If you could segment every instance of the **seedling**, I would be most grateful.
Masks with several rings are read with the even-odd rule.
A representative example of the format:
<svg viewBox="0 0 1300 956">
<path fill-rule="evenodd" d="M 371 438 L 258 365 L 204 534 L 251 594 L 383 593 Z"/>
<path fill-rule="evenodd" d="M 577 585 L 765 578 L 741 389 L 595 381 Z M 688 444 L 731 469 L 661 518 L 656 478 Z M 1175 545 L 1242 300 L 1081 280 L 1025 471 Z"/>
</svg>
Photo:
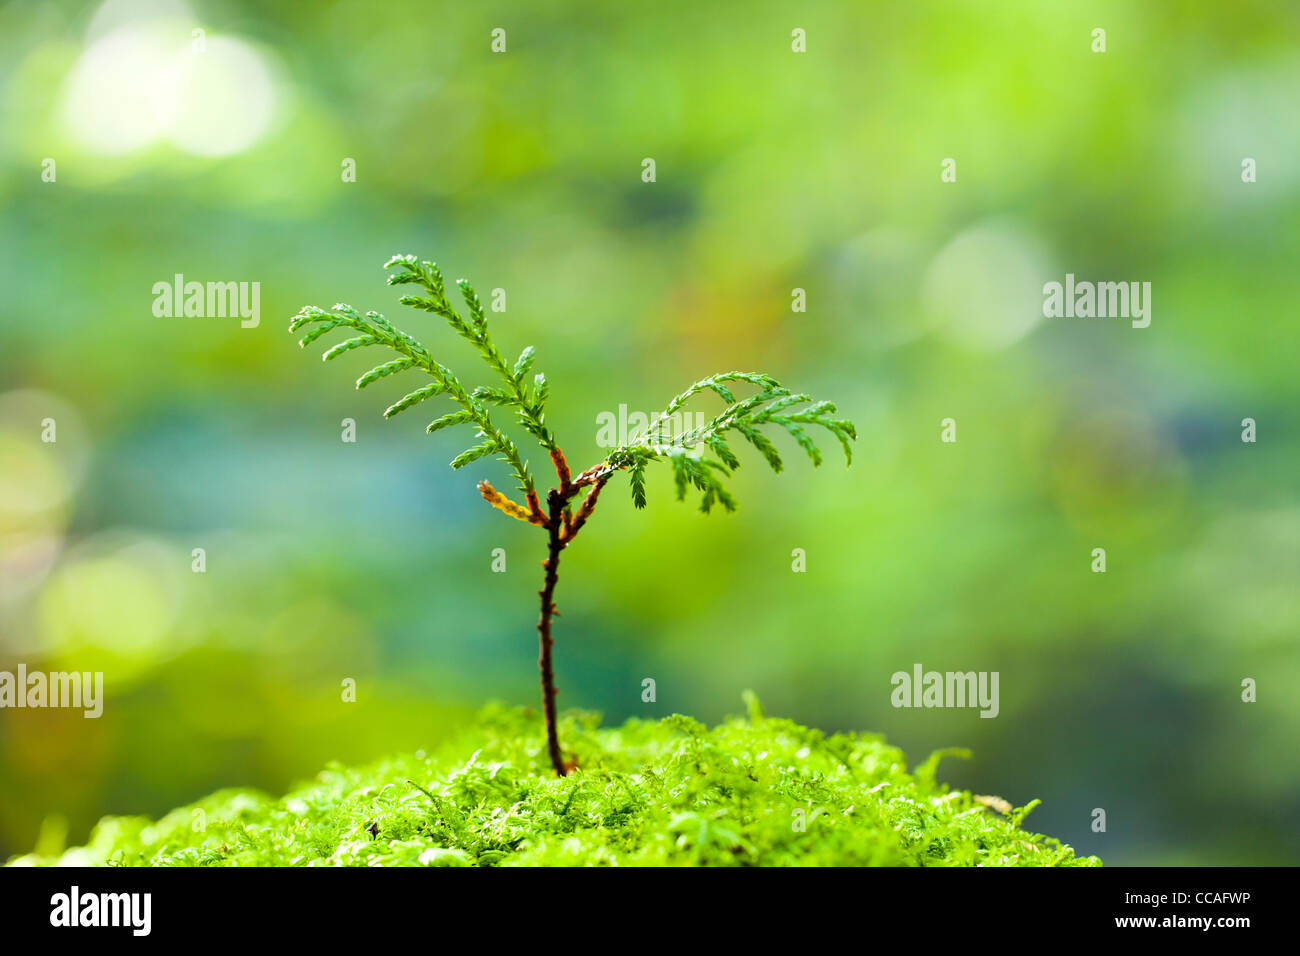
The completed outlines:
<svg viewBox="0 0 1300 956">
<path fill-rule="evenodd" d="M 823 426 L 838 440 L 849 463 L 856 432 L 850 421 L 834 418 L 836 405 L 793 392 L 765 373 L 723 372 L 698 381 L 676 397 L 646 426 L 596 464 L 574 477 L 556 438 L 544 421 L 549 385 L 543 373 L 532 374 L 534 351 L 530 345 L 510 364 L 492 340 L 484 307 L 467 280 L 457 280 L 469 316 L 465 319 L 449 301 L 438 265 L 408 255 L 392 257 L 386 264 L 389 285 L 416 284 L 422 293 L 402 296 L 399 302 L 443 317 L 455 332 L 470 342 L 500 382 L 469 389 L 417 340 L 376 312 L 359 313 L 349 305 L 336 304 L 331 311 L 308 305 L 291 319 L 290 332 L 313 326 L 299 342 L 303 348 L 338 327 L 360 333 L 329 348 L 322 357 L 327 361 L 358 348 L 381 346 L 398 356 L 366 372 L 355 382 L 358 390 L 391 375 L 416 369 L 433 380 L 402 397 L 383 412 L 386 419 L 437 396 L 447 396 L 457 408 L 428 424 L 428 434 L 461 424 L 476 429 L 476 442 L 449 463 L 454 470 L 493 454 L 509 466 L 524 501 L 513 500 L 484 480 L 477 485 L 484 500 L 503 513 L 541 528 L 548 537 L 538 626 L 542 693 L 549 756 L 555 772 L 562 777 L 572 765 L 565 762 L 558 739 L 552 657 L 552 621 L 560 555 L 592 516 L 604 485 L 619 471 L 628 473 L 634 507 L 646 505 L 645 471 L 652 462 L 665 462 L 672 470 L 678 501 L 693 488 L 702 493 L 700 508 L 707 514 L 717 503 L 730 512 L 737 506 L 724 481 L 741 463 L 726 440 L 733 431 L 753 445 L 776 473 L 784 468 L 776 446 L 759 428 L 772 425 L 788 432 L 817 467 L 822 454 L 804 426 Z M 549 455 L 558 483 L 546 491 L 544 507 L 530 469 L 513 440 L 500 429 L 490 414 L 493 407 L 513 411 L 517 425 L 534 438 Z M 695 395 L 711 390 L 727 404 L 722 412 L 702 425 L 686 429 L 681 410 Z M 753 386 L 753 394 L 737 400 L 731 385 Z"/>
</svg>

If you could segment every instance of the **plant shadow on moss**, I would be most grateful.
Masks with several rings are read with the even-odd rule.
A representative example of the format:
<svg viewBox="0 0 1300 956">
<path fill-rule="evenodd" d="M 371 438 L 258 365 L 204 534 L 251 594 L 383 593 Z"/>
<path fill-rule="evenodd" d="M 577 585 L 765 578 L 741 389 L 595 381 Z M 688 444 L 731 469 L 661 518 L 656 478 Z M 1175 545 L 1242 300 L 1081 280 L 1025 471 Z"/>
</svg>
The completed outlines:
<svg viewBox="0 0 1300 956">
<path fill-rule="evenodd" d="M 95 829 L 88 844 L 52 858 L 19 857 L 16 864 L 322 866 L 491 865 L 884 865 L 1094 866 L 1100 859 L 1078 857 L 1060 841 L 1022 830 L 1022 820 L 1038 801 L 1020 809 L 936 782 L 938 760 L 961 752 L 940 750 L 909 774 L 903 752 L 873 734 L 825 734 L 787 720 L 766 718 L 750 694 L 748 719 L 733 718 L 712 730 L 681 714 L 656 722 L 632 719 L 621 727 L 602 729 L 596 714 L 566 713 L 564 727 L 586 757 L 579 771 L 563 778 L 552 775 L 535 711 L 489 705 L 469 729 L 430 756 L 419 752 L 360 768 L 331 767 L 281 800 L 249 790 L 225 790 L 172 812 L 158 822 L 138 817 L 106 817 Z"/>
</svg>

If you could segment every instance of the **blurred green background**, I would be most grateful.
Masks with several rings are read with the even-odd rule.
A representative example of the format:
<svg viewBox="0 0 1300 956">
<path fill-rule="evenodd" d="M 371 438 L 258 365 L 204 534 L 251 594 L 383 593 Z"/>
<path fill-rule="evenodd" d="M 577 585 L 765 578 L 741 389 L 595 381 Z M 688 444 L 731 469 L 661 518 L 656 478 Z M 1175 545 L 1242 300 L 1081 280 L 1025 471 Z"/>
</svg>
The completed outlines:
<svg viewBox="0 0 1300 956">
<path fill-rule="evenodd" d="M 564 564 L 556 641 L 561 706 L 601 709 L 609 720 L 683 712 L 711 722 L 741 709 L 741 690 L 754 688 L 769 712 L 832 730 L 882 731 L 919 761 L 935 746 L 969 745 L 975 759 L 943 764 L 946 780 L 1019 803 L 1044 798 L 1029 823 L 1113 864 L 1295 863 L 1300 845 L 1300 731 L 1297 303 L 1300 244 L 1300 13 L 1294 3 L 1101 3 L 523 4 L 111 2 L 15 4 L 0 7 L 0 669 L 104 670 L 108 696 L 101 720 L 62 710 L 0 710 L 0 858 L 66 835 L 77 843 L 102 813 L 159 813 L 223 785 L 281 789 L 333 759 L 361 761 L 438 742 L 489 698 L 534 704 L 540 535 L 484 506 L 473 486 L 483 476 L 509 487 L 500 464 L 447 469 L 465 434 L 423 435 L 429 415 L 379 416 L 402 382 L 351 390 L 373 351 L 323 365 L 284 331 L 299 306 L 345 301 L 397 319 L 467 379 L 483 381 L 473 354 L 433 317 L 401 308 L 379 267 L 391 253 L 416 252 L 508 300 L 492 320 L 504 351 L 532 343 L 552 384 L 550 420 L 577 468 L 599 461 L 595 416 L 620 406 L 651 412 L 692 380 L 725 368 L 759 369 L 838 404 L 861 434 L 852 470 L 831 454 L 816 473 L 787 442 L 788 474 L 772 476 L 751 451 L 734 484 L 741 511 L 704 517 L 653 474 L 648 512 L 634 513 L 621 478 Z M 890 675 L 920 662 L 928 669 L 999 671 L 1002 712 L 892 709 Z M 1042 319 L 1042 286 L 1064 277 L 1152 282 L 1153 321 Z M 179 272 L 191 280 L 261 282 L 261 320 L 154 317 L 152 285 Z M 1092 548 L 1107 548 L 1108 573 L 1090 572 Z M 1259 681 L 1258 703 L 1240 701 L 1245 677 Z M 1244 417 L 1258 421 L 1258 443 L 1240 441 Z M 506 549 L 507 573 L 491 573 L 492 548 Z M 807 573 L 791 573 L 792 548 L 806 549 Z M 1241 182 L 1242 158 L 1257 161 L 1258 182 Z M 341 702 L 342 679 L 357 680 L 358 702 Z M 1090 831 L 1093 808 L 1107 810 L 1107 833 Z M 939 442 L 946 417 L 957 420 L 958 442 Z M 57 420 L 57 443 L 41 442 L 42 419 Z M 657 702 L 641 702 L 642 678 L 657 680 Z M 342 419 L 357 420 L 357 442 L 340 441 Z M 806 30 L 807 53 L 791 52 L 792 29 Z M 792 289 L 807 290 L 807 312 L 791 311 Z M 506 30 L 506 53 L 490 51 L 492 29 Z M 1107 29 L 1107 52 L 1091 52 L 1095 27 Z"/>
</svg>

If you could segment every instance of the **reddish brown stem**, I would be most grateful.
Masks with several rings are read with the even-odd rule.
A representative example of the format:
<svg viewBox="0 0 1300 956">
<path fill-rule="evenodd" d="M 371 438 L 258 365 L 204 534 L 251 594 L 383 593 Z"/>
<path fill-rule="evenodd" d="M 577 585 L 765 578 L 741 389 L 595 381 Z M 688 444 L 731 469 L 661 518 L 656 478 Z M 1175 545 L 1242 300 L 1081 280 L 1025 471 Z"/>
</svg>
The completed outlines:
<svg viewBox="0 0 1300 956">
<path fill-rule="evenodd" d="M 576 514 L 565 522 L 564 539 L 566 543 L 574 537 L 583 526 L 594 511 L 601 491 L 608 479 L 607 475 L 597 479 L 592 485 Z"/>
<path fill-rule="evenodd" d="M 568 771 L 559 744 L 551 633 L 552 619 L 559 614 L 554 603 L 560 552 L 573 539 L 594 510 L 601 490 L 612 471 L 603 463 L 582 473 L 577 480 L 573 480 L 563 453 L 557 448 L 550 453 L 561 485 L 547 493 L 547 514 L 543 518 L 535 492 L 529 491 L 527 497 L 533 523 L 544 526 L 548 534 L 548 556 L 543 562 L 545 573 L 543 589 L 539 591 L 541 610 L 538 624 L 539 640 L 539 661 L 549 757 L 556 774 L 564 777 Z M 576 515 L 569 511 L 569 502 L 588 486 L 589 490 Z M 524 507 L 516 505 L 518 512 L 525 512 Z"/>
<path fill-rule="evenodd" d="M 569 467 L 561 449 L 557 447 L 550 451 L 550 456 L 556 471 L 560 485 L 559 490 L 563 495 L 568 496 L 571 482 L 571 475 Z"/>
<path fill-rule="evenodd" d="M 559 557 L 564 545 L 562 538 L 565 496 L 553 488 L 548 494 L 548 557 L 543 563 L 545 570 L 544 588 L 538 592 L 541 600 L 541 611 L 538 625 L 540 650 L 539 661 L 549 757 L 558 776 L 566 776 L 566 769 L 559 746 L 555 698 L 556 692 L 553 673 L 551 623 L 555 611 L 554 594 L 557 583 Z"/>
<path fill-rule="evenodd" d="M 545 516 L 541 510 L 537 494 L 535 490 L 529 490 L 526 495 L 526 499 L 528 503 L 531 515 L 530 522 L 538 525 L 545 526 L 546 522 Z"/>
</svg>

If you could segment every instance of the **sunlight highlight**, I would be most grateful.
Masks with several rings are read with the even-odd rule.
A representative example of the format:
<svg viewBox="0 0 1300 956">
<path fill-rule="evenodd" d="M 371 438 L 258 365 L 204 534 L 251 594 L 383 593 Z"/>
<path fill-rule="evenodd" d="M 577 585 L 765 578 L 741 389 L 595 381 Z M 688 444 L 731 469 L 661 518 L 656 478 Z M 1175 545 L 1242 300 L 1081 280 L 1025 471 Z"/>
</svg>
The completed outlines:
<svg viewBox="0 0 1300 956">
<path fill-rule="evenodd" d="M 181 17 L 178 10 L 170 8 L 151 17 L 123 23 L 120 17 L 109 18 L 110 27 L 99 35 L 92 29 L 88 45 L 66 79 L 60 117 L 74 139 L 88 151 L 107 156 L 122 156 L 165 142 L 194 157 L 223 157 L 247 150 L 263 137 L 271 125 L 275 104 L 275 83 L 264 56 L 243 40 L 227 36 L 209 36 L 192 17 Z"/>
</svg>

